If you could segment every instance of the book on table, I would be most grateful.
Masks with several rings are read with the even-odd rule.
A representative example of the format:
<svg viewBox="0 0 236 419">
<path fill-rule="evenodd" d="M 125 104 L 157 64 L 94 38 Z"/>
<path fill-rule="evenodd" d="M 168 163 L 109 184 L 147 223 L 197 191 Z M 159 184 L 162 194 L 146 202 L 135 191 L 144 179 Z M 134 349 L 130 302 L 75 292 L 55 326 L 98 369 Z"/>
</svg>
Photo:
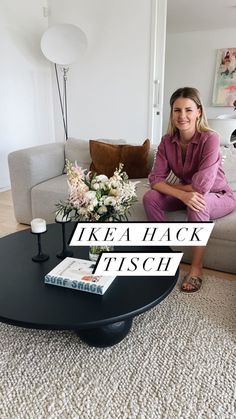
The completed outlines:
<svg viewBox="0 0 236 419">
<path fill-rule="evenodd" d="M 47 284 L 59 286 L 92 293 L 103 295 L 114 280 L 116 276 L 106 276 L 96 275 L 92 273 L 95 265 L 94 262 L 87 260 L 75 258 L 67 257 L 61 262 L 47 274 L 45 276 L 44 282 Z"/>
</svg>

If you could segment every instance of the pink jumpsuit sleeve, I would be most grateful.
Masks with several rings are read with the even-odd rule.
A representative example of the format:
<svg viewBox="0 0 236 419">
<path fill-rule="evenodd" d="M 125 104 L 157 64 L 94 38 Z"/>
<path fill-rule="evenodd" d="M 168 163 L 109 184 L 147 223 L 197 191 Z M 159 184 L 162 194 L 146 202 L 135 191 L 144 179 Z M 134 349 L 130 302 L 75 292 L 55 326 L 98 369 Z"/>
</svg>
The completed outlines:
<svg viewBox="0 0 236 419">
<path fill-rule="evenodd" d="M 209 192 L 215 181 L 221 158 L 219 146 L 220 142 L 218 134 L 213 132 L 209 136 L 204 143 L 199 167 L 197 171 L 192 178 L 192 188 L 196 191 L 202 194 L 205 194 Z"/>
<path fill-rule="evenodd" d="M 164 140 L 164 138 L 162 138 L 161 142 L 158 147 L 155 159 L 154 165 L 151 172 L 150 173 L 148 178 L 150 183 L 150 186 L 153 187 L 156 183 L 163 182 L 164 182 L 170 171 L 170 169 L 168 161 L 166 155 L 166 150 Z"/>
</svg>

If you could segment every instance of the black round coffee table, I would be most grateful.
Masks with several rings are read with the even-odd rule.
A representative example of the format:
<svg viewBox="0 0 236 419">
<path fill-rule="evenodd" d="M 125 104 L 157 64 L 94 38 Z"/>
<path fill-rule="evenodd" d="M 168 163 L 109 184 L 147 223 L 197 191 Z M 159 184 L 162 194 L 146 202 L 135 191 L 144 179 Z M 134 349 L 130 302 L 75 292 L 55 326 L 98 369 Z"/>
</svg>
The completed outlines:
<svg viewBox="0 0 236 419">
<path fill-rule="evenodd" d="M 52 224 L 47 226 L 48 230 L 42 237 L 42 247 L 44 252 L 49 254 L 49 259 L 41 263 L 33 262 L 31 258 L 37 253 L 37 238 L 27 230 L 15 233 L 0 239 L 0 253 L 1 257 L 0 270 L 0 321 L 17 326 L 38 329 L 65 330 L 73 330 L 77 332 L 81 339 L 93 346 L 110 346 L 119 342 L 126 336 L 131 327 L 133 317 L 150 309 L 162 301 L 173 290 L 178 278 L 178 270 L 175 276 L 139 277 L 117 277 L 103 296 L 56 286 L 49 285 L 44 283 L 44 276 L 61 261 L 56 256 L 62 249 L 62 233 L 60 224 Z M 71 247 L 76 258 L 88 259 L 89 247 Z M 171 248 L 163 247 L 135 247 L 135 251 L 162 252 L 169 252 Z M 67 223 L 66 228 L 66 237 L 69 239 L 75 223 Z M 118 247 L 116 250 L 131 251 L 131 247 Z"/>
</svg>

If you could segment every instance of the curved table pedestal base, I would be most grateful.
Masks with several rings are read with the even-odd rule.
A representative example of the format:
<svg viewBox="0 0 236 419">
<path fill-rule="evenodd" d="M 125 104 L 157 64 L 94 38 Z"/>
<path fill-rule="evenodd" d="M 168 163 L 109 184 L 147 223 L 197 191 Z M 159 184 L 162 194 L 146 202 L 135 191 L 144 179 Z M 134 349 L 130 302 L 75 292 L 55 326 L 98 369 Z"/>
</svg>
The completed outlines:
<svg viewBox="0 0 236 419">
<path fill-rule="evenodd" d="M 93 328 L 76 330 L 77 335 L 85 342 L 90 346 L 99 347 L 107 347 L 112 346 L 118 343 L 123 340 L 125 336 L 129 333 L 132 325 L 132 318 L 122 321 L 109 324 L 104 326 Z"/>
</svg>

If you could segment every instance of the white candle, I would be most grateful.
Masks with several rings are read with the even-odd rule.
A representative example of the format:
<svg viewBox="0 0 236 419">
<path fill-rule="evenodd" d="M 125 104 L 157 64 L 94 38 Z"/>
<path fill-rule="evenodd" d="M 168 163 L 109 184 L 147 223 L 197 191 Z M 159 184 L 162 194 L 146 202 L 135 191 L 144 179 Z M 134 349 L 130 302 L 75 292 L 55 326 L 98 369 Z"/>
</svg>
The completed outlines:
<svg viewBox="0 0 236 419">
<path fill-rule="evenodd" d="M 31 221 L 31 229 L 32 233 L 42 233 L 46 231 L 46 221 L 43 219 L 40 218 L 36 218 Z"/>
<path fill-rule="evenodd" d="M 56 218 L 55 218 L 57 222 L 66 222 L 70 221 L 70 219 L 69 215 L 64 215 L 63 211 L 59 211 L 61 212 L 56 213 Z"/>
</svg>

